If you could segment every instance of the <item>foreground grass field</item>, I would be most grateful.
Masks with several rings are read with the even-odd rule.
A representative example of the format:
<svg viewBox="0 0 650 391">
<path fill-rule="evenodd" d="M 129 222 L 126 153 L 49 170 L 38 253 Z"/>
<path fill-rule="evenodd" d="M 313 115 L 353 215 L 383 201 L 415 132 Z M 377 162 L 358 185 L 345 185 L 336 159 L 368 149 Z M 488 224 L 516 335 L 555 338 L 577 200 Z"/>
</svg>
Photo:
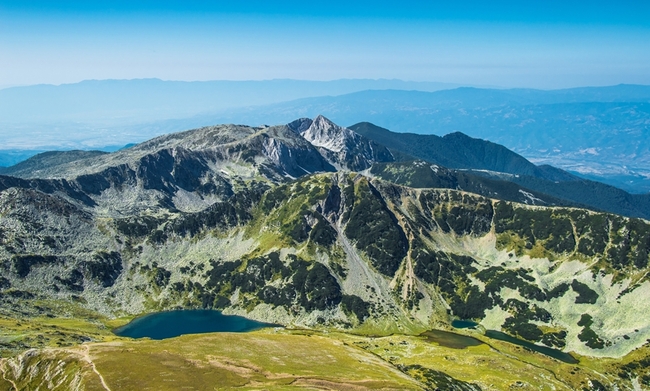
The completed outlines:
<svg viewBox="0 0 650 391">
<path fill-rule="evenodd" d="M 374 337 L 304 330 L 265 329 L 249 333 L 221 333 L 188 335 L 162 341 L 116 338 L 112 341 L 87 343 L 75 346 L 32 350 L 0 362 L 0 390 L 230 390 L 290 390 L 294 389 L 339 390 L 562 390 L 591 389 L 597 382 L 608 384 L 611 378 L 602 372 L 608 367 L 604 362 L 596 368 L 583 358 L 584 364 L 570 365 L 504 342 L 487 340 L 485 344 L 459 349 L 446 347 L 427 341 L 426 337 L 398 335 Z"/>
<path fill-rule="evenodd" d="M 284 332 L 265 331 L 245 334 L 225 333 L 184 336 L 163 341 L 143 340 L 129 340 L 87 344 L 70 348 L 50 349 L 37 353 L 33 351 L 11 360 L 4 360 L 2 368 L 4 382 L 0 389 L 40 389 L 133 390 L 205 390 L 238 389 L 246 390 L 261 389 L 278 390 L 302 388 L 313 389 L 386 390 L 423 389 L 421 384 L 377 356 L 337 339 L 307 334 L 297 335 Z"/>
</svg>

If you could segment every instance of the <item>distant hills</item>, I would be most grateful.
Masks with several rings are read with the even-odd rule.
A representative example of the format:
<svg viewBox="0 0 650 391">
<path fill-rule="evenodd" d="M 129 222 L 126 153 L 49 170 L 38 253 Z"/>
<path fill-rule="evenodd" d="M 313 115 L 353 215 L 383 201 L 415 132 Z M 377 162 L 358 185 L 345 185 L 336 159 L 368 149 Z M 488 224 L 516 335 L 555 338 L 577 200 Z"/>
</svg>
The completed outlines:
<svg viewBox="0 0 650 391">
<path fill-rule="evenodd" d="M 526 159 L 503 146 L 484 140 L 470 137 L 460 132 L 451 133 L 442 137 L 434 135 L 421 135 L 410 133 L 395 133 L 367 122 L 362 122 L 349 127 L 356 132 L 391 148 L 392 150 L 450 168 L 473 170 L 486 170 L 519 175 L 531 176 L 555 181 L 574 180 L 578 178 L 568 173 L 548 166 L 538 167 Z"/>
<path fill-rule="evenodd" d="M 56 85 L 38 85 L 0 89 L 0 122 L 12 123 L 19 122 L 40 122 L 81 121 L 105 124 L 143 122 L 186 117 L 228 109 L 277 103 L 306 97 L 338 95 L 365 90 L 377 90 L 390 89 L 432 91 L 457 87 L 453 84 L 430 82 L 411 82 L 399 80 L 376 79 L 345 79 L 329 81 L 317 81 L 282 79 L 254 81 L 199 81 L 195 82 L 167 81 L 156 79 L 135 79 L 131 80 L 89 80 L 71 84 Z"/>
<path fill-rule="evenodd" d="M 56 166 L 78 160 L 101 155 L 108 152 L 96 151 L 87 151 L 73 150 L 71 151 L 49 151 L 38 154 L 37 155 L 10 167 L 0 168 L 0 174 L 15 176 L 19 177 L 23 175 L 32 176 L 38 176 L 38 173 L 44 170 L 48 170 Z"/>
</svg>

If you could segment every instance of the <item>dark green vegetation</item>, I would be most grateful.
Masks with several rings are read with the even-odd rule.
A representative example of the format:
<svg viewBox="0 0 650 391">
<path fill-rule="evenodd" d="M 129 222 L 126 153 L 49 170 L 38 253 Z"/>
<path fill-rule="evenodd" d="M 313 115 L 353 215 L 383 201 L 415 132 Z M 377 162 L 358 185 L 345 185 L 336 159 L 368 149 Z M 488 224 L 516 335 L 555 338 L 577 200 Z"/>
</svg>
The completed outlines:
<svg viewBox="0 0 650 391">
<path fill-rule="evenodd" d="M 479 319 L 483 317 L 486 309 L 491 308 L 494 304 L 493 299 L 486 293 L 480 291 L 478 287 L 466 284 L 466 277 L 478 270 L 472 266 L 473 258 L 452 255 L 448 256 L 443 253 L 427 253 L 423 251 L 418 251 L 416 258 L 415 274 L 425 281 L 437 285 L 452 309 L 454 315 L 466 319 Z"/>
<path fill-rule="evenodd" d="M 581 210 L 558 209 L 550 210 L 539 210 L 516 208 L 510 203 L 498 202 L 495 209 L 495 230 L 499 235 L 498 245 L 521 254 L 526 250 L 532 250 L 538 242 L 546 251 L 553 253 L 577 253 L 589 257 L 602 254 L 607 260 L 606 269 L 623 270 L 643 269 L 648 266 L 650 250 L 650 225 L 639 219 L 627 219 L 616 215 L 592 213 Z M 597 298 L 596 292 L 591 292 L 578 282 L 574 282 L 571 287 L 580 295 L 577 302 L 593 303 Z M 516 238 L 511 235 L 516 233 Z M 609 243 L 609 249 L 605 251 Z"/>
<path fill-rule="evenodd" d="M 507 318 L 502 328 L 511 334 L 530 341 L 540 341 L 545 334 L 534 324 L 528 322 L 530 321 L 540 321 L 546 323 L 552 319 L 551 314 L 546 310 L 535 305 L 529 307 L 528 304 L 515 299 L 508 299 L 504 307 L 515 316 Z M 559 343 L 564 346 L 561 335 L 566 336 L 565 332 L 559 335 L 553 334 L 546 338 L 555 343 L 556 339 L 560 339 Z"/>
<path fill-rule="evenodd" d="M 614 218 L 612 221 L 612 232 L 610 233 L 612 245 L 607 254 L 610 262 L 615 269 L 624 269 L 632 267 L 639 269 L 645 268 L 648 264 L 648 257 L 650 254 L 650 228 L 646 222 L 638 219 L 633 219 L 626 223 L 621 218 Z"/>
<path fill-rule="evenodd" d="M 348 311 L 354 314 L 359 322 L 363 322 L 367 318 L 370 316 L 370 304 L 359 297 L 354 295 L 343 295 L 341 303 L 344 310 Z"/>
<path fill-rule="evenodd" d="M 353 194 L 354 205 L 351 210 L 345 230 L 345 234 L 350 238 L 356 241 L 356 247 L 366 253 L 370 258 L 374 267 L 381 273 L 388 276 L 393 276 L 407 252 L 407 240 L 393 213 L 389 210 L 379 192 L 367 180 L 361 180 L 356 186 Z M 345 202 L 353 202 L 348 197 Z M 347 195 L 352 195 L 350 191 Z"/>
<path fill-rule="evenodd" d="M 421 215 L 413 222 L 412 229 L 417 230 L 420 217 L 429 220 L 433 220 L 434 226 L 427 224 L 422 228 L 438 229 L 445 233 L 449 233 L 453 232 L 457 235 L 462 235 L 481 236 L 489 231 L 493 214 L 493 210 L 491 201 L 483 197 L 454 191 L 443 191 L 439 192 L 421 192 L 418 196 L 418 201 L 422 208 L 421 213 L 414 208 L 412 213 L 417 213 Z"/>
<path fill-rule="evenodd" d="M 184 214 L 181 218 L 175 220 L 165 227 L 161 234 L 157 230 L 150 234 L 150 239 L 154 241 L 158 240 L 164 243 L 166 235 L 194 236 L 207 230 L 214 229 L 224 230 L 248 222 L 252 217 L 250 210 L 259 200 L 267 187 L 262 184 L 253 184 L 253 186 L 232 196 L 227 202 L 218 202 L 200 212 Z"/>
<path fill-rule="evenodd" d="M 20 277 L 24 278 L 29 274 L 33 267 L 46 264 L 50 264 L 63 261 L 55 256 L 27 255 L 14 255 L 11 261 L 14 272 Z"/>
<path fill-rule="evenodd" d="M 602 349 L 606 346 L 607 342 L 601 339 L 591 328 L 593 324 L 593 318 L 588 314 L 583 314 L 579 322 L 578 321 L 578 326 L 582 326 L 583 328 L 578 337 L 582 341 L 586 343 L 586 345 L 594 349 Z"/>
<path fill-rule="evenodd" d="M 641 371 L 643 374 L 639 377 L 640 383 L 646 386 L 650 386 L 650 358 L 644 358 L 637 360 L 633 361 L 621 366 L 618 376 L 624 379 L 632 380 L 632 377 L 638 375 Z"/>
<path fill-rule="evenodd" d="M 111 252 L 99 252 L 94 256 L 94 260 L 85 264 L 85 268 L 86 268 L 90 277 L 101 283 L 103 287 L 107 287 L 112 286 L 121 273 L 123 268 L 123 265 L 121 255 L 117 252 L 113 251 Z"/>
<path fill-rule="evenodd" d="M 463 319 L 482 319 L 486 310 L 497 305 L 513 310 L 522 309 L 513 302 L 503 303 L 499 295 L 501 288 L 506 287 L 517 290 L 526 298 L 534 300 L 544 301 L 563 295 L 569 287 L 561 285 L 551 290 L 540 289 L 525 269 L 514 270 L 495 267 L 479 270 L 474 265 L 475 259 L 465 256 L 435 252 L 425 249 L 421 243 L 414 242 L 412 246 L 412 256 L 415 262 L 414 271 L 416 275 L 426 282 L 436 285 L 448 301 L 455 315 Z M 518 314 L 518 319 L 539 320 L 550 321 L 550 315 L 535 315 L 527 310 Z M 485 284 L 485 288 L 481 290 L 467 280 L 468 276 L 474 276 Z M 539 340 L 541 335 L 528 339 Z M 520 325 L 525 322 L 520 320 L 515 323 Z"/>
<path fill-rule="evenodd" d="M 590 304 L 595 304 L 598 298 L 598 294 L 593 290 L 589 288 L 586 284 L 576 281 L 578 280 L 573 280 L 571 286 L 574 291 L 579 294 L 574 303 L 579 304 L 585 303 Z"/>
<path fill-rule="evenodd" d="M 558 214 L 551 210 L 534 210 L 518 209 L 516 214 L 511 204 L 503 202 L 498 202 L 495 210 L 496 214 L 495 219 L 496 221 L 495 228 L 498 235 L 507 231 L 512 231 L 517 232 L 520 237 L 525 240 L 525 248 L 532 249 L 538 241 L 542 241 L 545 248 L 553 252 L 558 253 L 568 252 L 573 250 L 576 244 L 572 226 L 568 217 Z"/>
<path fill-rule="evenodd" d="M 515 290 L 525 299 L 544 303 L 564 295 L 567 291 L 572 290 L 576 293 L 575 304 L 595 304 L 600 296 L 585 283 L 575 280 L 547 288 L 540 288 L 535 278 L 525 269 L 508 269 L 498 266 L 478 270 L 474 259 L 429 250 L 415 239 L 411 246 L 415 274 L 424 281 L 436 285 L 451 307 L 453 314 L 463 319 L 482 319 L 487 309 L 499 306 L 512 314 L 502 325 L 504 331 L 529 341 L 533 341 L 560 348 L 566 346 L 567 331 L 543 331 L 534 322 L 550 323 L 553 317 L 547 310 L 534 304 L 513 299 L 504 302 L 499 295 L 500 290 L 505 287 Z M 497 202 L 492 216 L 492 208 L 487 208 L 484 212 L 486 221 L 493 221 L 499 239 L 497 245 L 521 255 L 525 253 L 535 254 L 543 248 L 543 255 L 554 259 L 568 253 L 589 256 L 599 254 L 609 261 L 595 266 L 595 271 L 604 266 L 615 272 L 621 268 L 621 262 L 612 257 L 612 253 L 623 247 L 626 268 L 634 268 L 633 259 L 642 259 L 638 266 L 645 268 L 648 261 L 648 254 L 644 245 L 647 226 L 637 227 L 639 220 L 622 218 L 614 215 L 593 214 L 578 210 L 558 209 L 528 209 L 504 202 Z M 484 232 L 480 227 L 464 228 L 463 224 L 451 226 L 439 223 L 446 220 L 443 213 L 433 213 L 436 217 L 437 226 L 431 228 L 464 235 Z M 591 348 L 601 349 L 606 345 L 587 324 L 578 338 Z M 467 276 L 473 276 L 484 283 L 484 288 L 480 289 L 467 280 Z M 483 213 L 476 212 L 471 223 L 478 224 Z M 460 209 L 455 209 L 452 215 L 457 218 L 463 215 Z M 635 244 L 624 247 L 618 244 L 629 238 L 627 242 Z M 615 244 L 609 251 L 604 251 L 609 243 Z"/>
<path fill-rule="evenodd" d="M 278 253 L 271 253 L 264 257 L 249 259 L 244 262 L 240 261 L 220 263 L 212 261 L 212 269 L 206 272 L 207 282 L 204 286 L 191 285 L 192 289 L 198 293 L 201 298 L 203 308 L 224 308 L 230 304 L 228 298 L 237 290 L 242 293 L 254 294 L 252 301 L 256 298 L 262 302 L 287 308 L 293 308 L 297 304 L 307 311 L 322 310 L 337 306 L 342 300 L 341 290 L 337 281 L 326 267 L 319 263 L 311 263 L 291 256 L 292 261 L 286 266 L 280 259 Z M 187 283 L 178 288 L 186 289 L 191 284 Z M 271 285 L 272 282 L 280 283 L 281 288 Z"/>
</svg>

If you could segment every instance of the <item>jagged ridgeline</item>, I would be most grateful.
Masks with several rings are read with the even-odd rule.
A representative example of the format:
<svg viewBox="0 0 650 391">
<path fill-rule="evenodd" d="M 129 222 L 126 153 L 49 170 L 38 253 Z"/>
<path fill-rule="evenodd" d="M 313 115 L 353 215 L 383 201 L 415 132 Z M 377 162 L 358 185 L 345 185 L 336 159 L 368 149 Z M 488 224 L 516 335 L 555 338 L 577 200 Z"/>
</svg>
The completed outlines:
<svg viewBox="0 0 650 391">
<path fill-rule="evenodd" d="M 164 136 L 116 153 L 84 155 L 47 166 L 35 164 L 15 177 L 0 177 L 0 310 L 5 318 L 116 317 L 174 308 L 211 308 L 283 325 L 362 332 L 371 334 L 412 333 L 448 326 L 453 319 L 472 319 L 488 330 L 497 330 L 536 343 L 587 356 L 624 357 L 650 340 L 650 322 L 642 315 L 650 311 L 649 251 L 650 224 L 643 220 L 563 206 L 559 200 L 506 183 L 485 179 L 475 184 L 470 176 L 420 162 L 412 165 L 429 174 L 400 176 L 404 162 L 390 166 L 393 157 L 387 149 L 321 117 L 274 127 L 217 126 Z M 2 342 L 6 350 L 47 345 L 47 338 Z M 423 189 L 400 185 L 419 178 L 432 185 Z M 60 343 L 79 342 L 81 337 L 64 333 Z"/>
</svg>

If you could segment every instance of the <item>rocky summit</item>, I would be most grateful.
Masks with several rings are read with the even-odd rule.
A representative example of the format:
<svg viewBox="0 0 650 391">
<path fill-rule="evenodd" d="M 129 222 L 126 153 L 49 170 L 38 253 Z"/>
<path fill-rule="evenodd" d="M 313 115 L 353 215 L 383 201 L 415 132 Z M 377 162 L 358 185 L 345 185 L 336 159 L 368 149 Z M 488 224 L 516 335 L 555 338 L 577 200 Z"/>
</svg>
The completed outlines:
<svg viewBox="0 0 650 391">
<path fill-rule="evenodd" d="M 314 120 L 302 119 L 295 121 L 288 125 L 318 149 L 321 154 L 340 170 L 360 171 L 371 167 L 374 162 L 390 162 L 396 160 L 387 148 L 358 134 L 346 128 L 338 126 L 323 116 L 318 116 Z"/>
<path fill-rule="evenodd" d="M 450 169 L 424 161 L 394 156 L 387 147 L 321 117 L 297 120 L 287 125 L 257 127 L 218 125 L 162 136 L 115 153 L 66 153 L 37 155 L 0 179 L 0 346 L 3 352 L 1 389 L 131 389 L 145 383 L 156 389 L 179 389 L 183 384 L 146 383 L 156 379 L 137 371 L 121 377 L 114 360 L 139 363 L 151 373 L 208 369 L 227 375 L 228 387 L 339 389 L 640 389 L 650 386 L 650 322 L 645 314 L 650 313 L 650 223 L 645 220 L 585 209 L 571 202 L 509 182 Z M 167 341 L 134 341 L 112 335 L 110 329 L 144 313 L 175 309 L 216 309 L 287 327 L 225 338 L 242 349 L 230 351 L 212 337 L 187 336 Z M 428 339 L 427 330 L 444 330 L 478 342 L 462 349 Z M 495 331 L 538 348 L 551 348 L 569 355 L 565 361 L 493 338 Z M 452 329 L 454 320 L 472 320 L 472 329 Z M 260 348 L 276 361 L 245 353 Z M 323 358 L 341 364 L 328 373 Z M 358 365 L 362 376 L 345 370 Z M 324 355 L 303 356 L 318 350 Z"/>
</svg>

